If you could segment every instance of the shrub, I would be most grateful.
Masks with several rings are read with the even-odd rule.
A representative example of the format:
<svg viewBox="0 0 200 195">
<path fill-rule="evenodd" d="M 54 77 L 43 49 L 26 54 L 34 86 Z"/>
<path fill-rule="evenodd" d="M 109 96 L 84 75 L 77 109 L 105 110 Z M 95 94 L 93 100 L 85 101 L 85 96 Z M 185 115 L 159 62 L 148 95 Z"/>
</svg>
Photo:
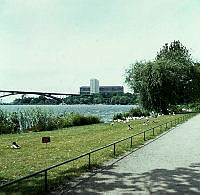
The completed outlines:
<svg viewBox="0 0 200 195">
<path fill-rule="evenodd" d="M 134 117 L 149 116 L 149 114 L 150 116 L 149 111 L 146 110 L 141 108 L 133 108 L 129 111 L 130 115 L 130 116 Z"/>
<path fill-rule="evenodd" d="M 119 120 L 117 119 L 123 120 L 124 118 L 124 117 L 122 113 L 117 113 L 119 114 L 116 114 L 113 116 L 113 120 Z"/>
<path fill-rule="evenodd" d="M 130 116 L 135 117 L 141 117 L 142 116 L 142 112 L 140 108 L 133 108 L 129 111 L 130 115 Z"/>
<path fill-rule="evenodd" d="M 124 117 L 126 118 L 131 116 L 129 112 L 125 112 L 127 113 L 124 113 Z"/>
<path fill-rule="evenodd" d="M 192 111 L 196 112 L 200 112 L 200 102 L 196 102 L 196 103 L 189 104 L 188 108 L 189 107 L 191 110 L 192 108 Z"/>
<path fill-rule="evenodd" d="M 169 108 L 169 110 L 170 112 L 179 113 L 183 112 L 183 108 L 185 108 L 185 106 L 177 105 L 171 105 Z"/>
<path fill-rule="evenodd" d="M 195 106 L 192 110 L 196 112 L 200 112 L 200 104 L 199 104 Z"/>
<path fill-rule="evenodd" d="M 89 124 L 95 124 L 100 123 L 100 117 L 91 115 L 88 115 L 87 117 Z"/>
<path fill-rule="evenodd" d="M 74 113 L 71 114 L 72 120 L 73 127 L 74 126 L 87 125 L 91 124 L 95 124 L 100 122 L 100 118 L 96 116 L 88 115 L 90 116 L 85 116 L 80 114 Z"/>
</svg>

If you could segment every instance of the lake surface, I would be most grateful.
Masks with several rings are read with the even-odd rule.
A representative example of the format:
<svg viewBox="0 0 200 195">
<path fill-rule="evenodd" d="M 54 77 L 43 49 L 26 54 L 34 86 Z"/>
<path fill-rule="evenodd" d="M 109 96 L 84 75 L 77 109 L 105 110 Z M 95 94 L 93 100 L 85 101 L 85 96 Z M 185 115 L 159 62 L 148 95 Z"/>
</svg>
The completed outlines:
<svg viewBox="0 0 200 195">
<path fill-rule="evenodd" d="M 5 110 L 10 112 L 17 111 L 21 111 L 34 108 L 41 108 L 47 110 L 49 110 L 57 114 L 65 112 L 72 113 L 70 112 L 74 112 L 86 115 L 90 114 L 100 116 L 101 120 L 105 122 L 106 122 L 113 119 L 111 118 L 115 115 L 113 114 L 122 113 L 128 112 L 131 108 L 135 108 L 137 106 L 133 105 L 0 105 L 0 109 Z"/>
</svg>

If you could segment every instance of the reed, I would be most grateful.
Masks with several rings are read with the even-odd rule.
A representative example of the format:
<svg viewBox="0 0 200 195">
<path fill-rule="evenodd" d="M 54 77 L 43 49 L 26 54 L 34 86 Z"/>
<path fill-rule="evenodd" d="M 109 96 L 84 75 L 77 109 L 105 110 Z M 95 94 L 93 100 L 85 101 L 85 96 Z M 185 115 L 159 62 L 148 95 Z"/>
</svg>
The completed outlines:
<svg viewBox="0 0 200 195">
<path fill-rule="evenodd" d="M 52 112 L 54 111 L 49 111 L 39 108 L 33 108 L 35 109 L 31 109 L 23 111 L 12 112 L 8 112 L 1 110 L 0 111 L 0 134 L 14 133 L 32 131 L 47 131 L 74 126 L 86 125 L 98 123 L 100 122 L 100 118 L 99 117 L 90 115 L 86 116 L 76 113 L 68 113 L 56 114 Z"/>
</svg>

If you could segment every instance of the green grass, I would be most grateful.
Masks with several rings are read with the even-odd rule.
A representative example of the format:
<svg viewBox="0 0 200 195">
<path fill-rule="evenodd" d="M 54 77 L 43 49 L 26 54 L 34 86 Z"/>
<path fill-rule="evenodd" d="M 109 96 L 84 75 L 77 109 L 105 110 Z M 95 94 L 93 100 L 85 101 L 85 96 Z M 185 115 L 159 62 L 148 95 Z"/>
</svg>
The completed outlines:
<svg viewBox="0 0 200 195">
<path fill-rule="evenodd" d="M 123 123 L 116 123 L 114 126 L 110 126 L 110 124 L 104 123 L 82 126 L 73 127 L 52 131 L 23 133 L 19 134 L 14 134 L 0 135 L 0 183 L 4 183 L 35 172 L 53 165 L 75 157 L 113 142 L 158 125 L 182 116 L 183 115 L 170 115 L 168 116 L 162 116 L 158 118 L 150 118 L 150 125 L 142 125 L 145 119 L 132 121 L 129 123 L 133 128 L 133 130 L 128 130 L 128 125 Z M 88 157 L 83 158 L 48 171 L 48 183 L 51 189 L 64 182 L 85 172 L 88 167 Z M 38 190 L 43 189 L 44 179 L 44 172 L 38 176 L 19 182 L 19 184 L 13 185 L 5 188 L 5 191 L 16 190 L 20 187 L 23 193 L 29 191 L 34 193 Z M 98 167 L 104 162 L 114 157 L 113 152 L 113 146 L 97 152 L 91 155 L 91 159 L 93 167 Z M 125 152 L 131 150 L 130 143 L 130 139 L 116 145 L 116 156 L 121 155 Z M 143 135 L 140 135 L 134 138 L 133 147 L 137 147 L 145 142 L 143 140 Z M 41 143 L 41 138 L 44 136 L 51 136 L 51 142 L 47 144 Z M 21 149 L 10 149 L 12 141 L 16 141 L 21 147 Z M 155 128 L 155 135 L 158 135 L 167 129 L 163 127 L 161 128 Z M 153 138 L 151 131 L 146 134 L 146 139 L 150 139 Z M 152 123 L 153 120 L 159 122 L 155 124 Z"/>
</svg>

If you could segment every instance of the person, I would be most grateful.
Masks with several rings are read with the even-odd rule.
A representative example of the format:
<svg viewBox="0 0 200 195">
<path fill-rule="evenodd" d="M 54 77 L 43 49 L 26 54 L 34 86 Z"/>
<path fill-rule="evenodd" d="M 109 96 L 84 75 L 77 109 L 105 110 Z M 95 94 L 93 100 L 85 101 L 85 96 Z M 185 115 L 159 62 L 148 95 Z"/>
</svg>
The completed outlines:
<svg viewBox="0 0 200 195">
<path fill-rule="evenodd" d="M 15 142 L 13 142 L 11 148 L 16 149 L 20 149 L 21 147 Z"/>
</svg>

